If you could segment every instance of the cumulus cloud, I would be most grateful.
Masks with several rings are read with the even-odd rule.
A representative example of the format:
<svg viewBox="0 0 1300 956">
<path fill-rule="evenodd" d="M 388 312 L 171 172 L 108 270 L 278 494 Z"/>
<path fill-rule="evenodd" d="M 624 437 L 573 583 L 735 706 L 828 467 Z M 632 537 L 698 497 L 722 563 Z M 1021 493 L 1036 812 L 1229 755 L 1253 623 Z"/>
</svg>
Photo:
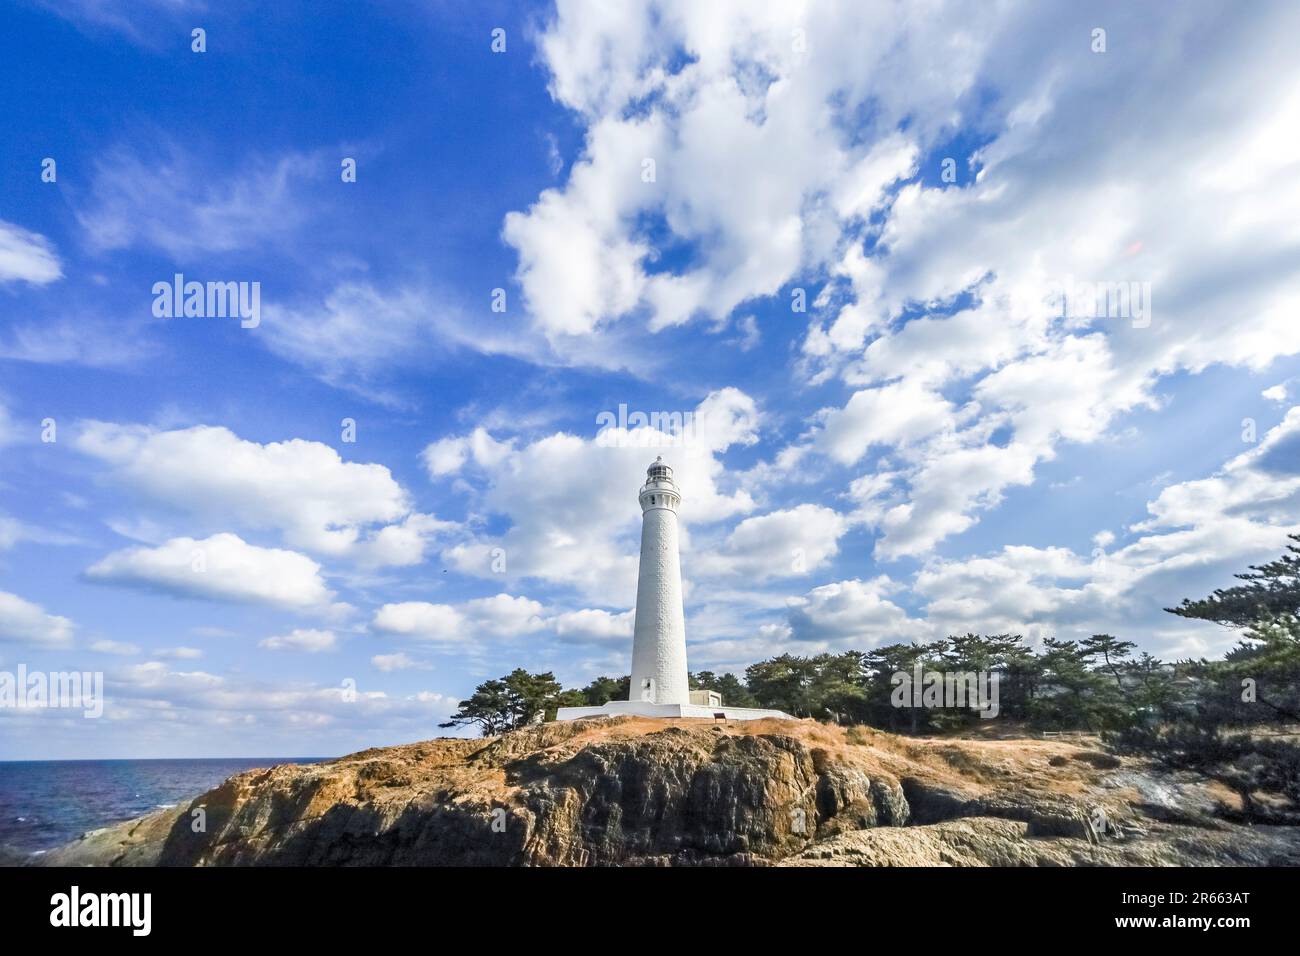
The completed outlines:
<svg viewBox="0 0 1300 956">
<path fill-rule="evenodd" d="M 469 460 L 481 467 L 490 469 L 499 465 L 513 450 L 513 442 L 498 442 L 481 426 L 466 436 L 451 436 L 429 444 L 421 453 L 421 457 L 431 478 L 435 479 L 459 472 Z"/>
<path fill-rule="evenodd" d="M 742 576 L 751 581 L 764 581 L 775 578 L 805 575 L 824 567 L 838 552 L 838 541 L 849 528 L 849 522 L 833 510 L 820 505 L 802 504 L 793 508 L 775 511 L 743 519 L 721 542 L 716 549 L 702 550 L 692 557 L 692 573 L 704 576 Z"/>
<path fill-rule="evenodd" d="M 539 630 L 543 605 L 531 599 L 502 593 L 491 597 L 473 599 L 455 606 L 425 602 L 406 602 L 385 604 L 376 611 L 371 625 L 374 631 L 421 641 L 443 643 L 467 640 L 483 637 L 511 637 Z"/>
<path fill-rule="evenodd" d="M 818 449 L 841 464 L 853 465 L 874 445 L 894 446 L 918 442 L 955 425 L 955 414 L 952 405 L 940 395 L 912 380 L 855 392 L 843 408 L 824 409 L 820 414 L 820 425 L 815 444 Z"/>
<path fill-rule="evenodd" d="M 86 577 L 91 581 L 137 588 L 173 596 L 236 603 L 262 604 L 292 610 L 322 610 L 328 608 L 333 596 L 320 575 L 320 565 L 300 553 L 251 545 L 233 533 L 220 533 L 201 540 L 185 537 L 171 539 L 157 548 L 140 547 L 115 551 L 85 570 Z"/>
<path fill-rule="evenodd" d="M 550 623 L 561 642 L 580 644 L 592 643 L 599 644 L 605 643 L 630 649 L 635 619 L 635 609 L 619 613 L 613 613 L 603 609 L 588 608 L 560 613 L 550 619 Z"/>
<path fill-rule="evenodd" d="M 586 145 L 562 187 L 546 190 L 528 210 L 507 215 L 502 234 L 519 254 L 518 278 L 537 324 L 552 338 L 584 334 L 642 310 L 652 331 L 703 317 L 717 322 L 746 300 L 774 294 L 803 268 L 826 263 L 844 223 L 871 217 L 894 181 L 911 174 L 918 152 L 915 143 L 896 132 L 853 143 L 840 124 L 872 98 L 882 126 L 900 117 L 901 99 L 889 42 L 898 43 L 897 29 L 881 11 L 823 5 L 807 10 L 737 3 L 709 5 L 673 2 L 597 14 L 589 4 L 561 2 L 540 43 L 555 99 L 579 112 L 586 125 Z M 691 266 L 669 272 L 654 267 L 660 253 L 650 225 L 699 251 Z M 925 36 L 959 77 L 968 59 L 964 50 L 936 31 Z M 926 101 L 940 70 L 913 76 L 911 108 Z"/>
<path fill-rule="evenodd" d="M 339 640 L 333 631 L 318 629 L 295 629 L 286 634 L 269 637 L 259 642 L 260 647 L 270 650 L 283 650 L 316 653 L 336 649 Z"/>
<path fill-rule="evenodd" d="M 331 556 L 348 556 L 370 566 L 419 564 L 430 538 L 454 526 L 412 510 L 409 496 L 384 465 L 345 461 L 330 445 L 299 439 L 263 444 L 242 439 L 225 427 L 199 426 L 170 430 L 92 421 L 83 423 L 75 440 L 78 450 L 110 466 L 112 478 L 150 501 L 219 524 L 235 523 L 252 530 L 279 530 L 287 545 Z"/>
<path fill-rule="evenodd" d="M 364 568 L 411 566 L 421 564 L 432 541 L 452 534 L 460 528 L 455 522 L 443 521 L 432 515 L 412 512 L 399 523 L 384 526 L 366 536 L 354 546 L 353 555 Z"/>
<path fill-rule="evenodd" d="M 552 633 L 561 644 L 606 646 L 630 651 L 635 609 L 618 612 L 597 608 L 564 609 L 524 597 L 500 594 L 487 598 L 474 599 L 453 605 L 424 602 L 404 602 L 384 605 L 376 611 L 370 629 L 377 634 L 445 646 L 492 639 L 507 639 L 542 632 Z M 428 666 L 411 659 L 404 653 L 374 656 L 372 663 L 382 671 Z"/>
<path fill-rule="evenodd" d="M 43 647 L 65 647 L 71 643 L 73 623 L 65 617 L 49 614 L 40 606 L 11 593 L 0 591 L 0 641 Z"/>
<path fill-rule="evenodd" d="M 385 673 L 389 672 L 412 669 L 429 669 L 430 665 L 421 662 L 412 658 L 402 651 L 397 653 L 374 655 L 370 659 L 372 665 L 378 670 Z"/>
<path fill-rule="evenodd" d="M 818 649 L 869 648 L 887 644 L 928 638 L 933 634 L 928 624 L 913 617 L 887 597 L 902 588 L 885 575 L 866 581 L 854 579 L 822 585 L 793 600 L 785 622 L 791 640 L 813 645 Z"/>
<path fill-rule="evenodd" d="M 466 437 L 465 458 L 447 454 L 447 440 L 437 443 L 425 458 L 437 460 L 440 475 L 470 473 L 481 490 L 475 504 L 482 512 L 508 517 L 510 529 L 498 536 L 483 535 L 448 549 L 444 556 L 462 572 L 484 577 L 531 578 L 574 586 L 597 603 L 633 603 L 641 515 L 635 499 L 648 465 L 659 455 L 670 464 L 686 493 L 679 512 L 685 527 L 715 522 L 753 510 L 754 501 L 735 476 L 728 476 L 721 460 L 722 451 L 755 442 L 761 418 L 754 400 L 733 387 L 711 393 L 693 411 L 693 427 L 683 436 L 646 425 L 635 427 L 609 426 L 589 438 L 560 432 L 526 443 L 511 443 L 480 436 L 477 453 L 471 436 Z"/>
</svg>

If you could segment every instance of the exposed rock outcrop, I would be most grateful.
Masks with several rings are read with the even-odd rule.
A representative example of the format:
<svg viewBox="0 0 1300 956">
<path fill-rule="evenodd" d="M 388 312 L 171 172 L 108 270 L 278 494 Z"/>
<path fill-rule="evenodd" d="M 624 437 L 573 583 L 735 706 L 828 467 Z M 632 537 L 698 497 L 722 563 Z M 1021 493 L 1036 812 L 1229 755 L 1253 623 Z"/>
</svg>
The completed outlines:
<svg viewBox="0 0 1300 956">
<path fill-rule="evenodd" d="M 1300 835 L 1290 828 L 1190 826 L 1142 813 L 1147 767 L 1059 741 L 914 740 L 859 728 L 849 732 L 808 721 L 769 720 L 715 725 L 704 722 L 614 718 L 542 725 L 483 741 L 447 739 L 363 752 L 323 764 L 280 766 L 239 774 L 186 805 L 92 833 L 41 858 L 48 865 L 956 865 L 1300 863 Z"/>
</svg>

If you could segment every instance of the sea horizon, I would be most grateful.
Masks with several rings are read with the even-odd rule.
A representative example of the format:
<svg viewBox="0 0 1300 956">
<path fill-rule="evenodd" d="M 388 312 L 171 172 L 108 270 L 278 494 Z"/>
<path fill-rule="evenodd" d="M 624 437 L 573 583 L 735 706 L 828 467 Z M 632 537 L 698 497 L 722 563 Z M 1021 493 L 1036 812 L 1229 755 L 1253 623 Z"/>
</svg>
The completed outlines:
<svg viewBox="0 0 1300 956">
<path fill-rule="evenodd" d="M 0 760 L 0 865 L 18 865 L 73 840 L 90 831 L 166 809 L 206 792 L 237 773 L 283 764 L 308 764 L 337 758 L 320 756 L 256 756 L 237 757 L 79 758 L 70 759 Z"/>
</svg>

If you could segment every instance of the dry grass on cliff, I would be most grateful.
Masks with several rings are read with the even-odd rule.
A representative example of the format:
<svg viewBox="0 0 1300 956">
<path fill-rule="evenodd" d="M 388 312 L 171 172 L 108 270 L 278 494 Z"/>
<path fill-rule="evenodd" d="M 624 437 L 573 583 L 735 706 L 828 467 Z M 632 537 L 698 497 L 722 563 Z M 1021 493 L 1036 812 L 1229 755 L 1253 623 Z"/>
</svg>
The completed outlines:
<svg viewBox="0 0 1300 956">
<path fill-rule="evenodd" d="M 973 793 L 1012 786 L 1021 789 L 1077 797 L 1098 785 L 1105 773 L 1115 768 L 1115 759 L 1099 751 L 1095 737 L 990 739 L 951 736 L 933 737 L 906 737 L 864 726 L 840 727 L 809 720 L 766 719 L 747 721 L 716 722 L 705 719 L 660 719 L 636 717 L 620 717 L 547 724 L 515 733 L 518 748 L 556 749 L 556 757 L 575 752 L 586 744 L 641 737 L 675 727 L 712 735 L 745 736 L 780 735 L 796 738 L 811 749 L 820 749 L 869 773 L 883 771 L 896 778 L 911 777 Z"/>
<path fill-rule="evenodd" d="M 806 719 L 715 722 L 709 720 L 618 717 L 543 724 L 485 739 L 441 738 L 400 746 L 359 752 L 319 765 L 321 777 L 338 777 L 332 767 L 348 771 L 316 799 L 335 798 L 341 779 L 366 787 L 377 783 L 397 795 L 405 785 L 435 793 L 451 787 L 465 797 L 499 800 L 518 786 L 508 769 L 520 760 L 551 767 L 564 763 L 589 745 L 635 739 L 671 730 L 687 732 L 709 750 L 719 737 L 783 736 L 796 739 L 822 759 L 854 766 L 870 776 L 883 775 L 897 779 L 911 778 L 973 796 L 1007 788 L 1076 798 L 1098 787 L 1116 759 L 1097 751 L 1093 741 L 1075 738 L 969 739 L 954 737 L 905 737 L 863 726 L 843 728 Z M 243 774 L 250 783 L 260 773 L 314 776 L 309 767 L 296 766 Z"/>
</svg>

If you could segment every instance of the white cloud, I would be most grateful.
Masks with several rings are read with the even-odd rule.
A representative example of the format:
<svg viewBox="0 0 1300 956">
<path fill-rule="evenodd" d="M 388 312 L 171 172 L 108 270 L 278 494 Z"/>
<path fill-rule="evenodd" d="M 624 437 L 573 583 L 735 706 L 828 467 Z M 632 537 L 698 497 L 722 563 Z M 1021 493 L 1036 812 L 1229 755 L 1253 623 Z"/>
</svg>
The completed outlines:
<svg viewBox="0 0 1300 956">
<path fill-rule="evenodd" d="M 1278 28 L 1263 18 L 1238 24 L 1234 39 L 1260 52 L 1244 70 L 1238 57 L 1217 61 L 1211 74 L 1165 75 L 1186 61 L 1156 61 L 1121 51 L 1102 75 L 1055 53 L 1051 71 L 1042 60 L 1055 43 L 1073 43 L 1071 32 L 1040 21 L 1005 39 L 997 64 L 1032 63 L 1015 72 L 993 66 L 987 82 L 1002 86 L 1009 106 L 1006 127 L 980 155 L 981 173 L 966 189 L 908 183 L 888 210 L 868 283 L 854 284 L 848 303 L 829 325 L 815 324 L 804 347 L 811 367 L 837 368 L 857 385 L 893 380 L 948 388 L 974 379 L 972 417 L 964 446 L 988 445 L 998 426 L 1009 432 L 1008 450 L 981 453 L 993 470 L 967 494 L 955 494 L 934 480 L 963 480 L 933 463 L 952 446 L 943 441 L 906 449 L 917 470 L 904 475 L 911 484 L 884 526 L 880 555 L 920 554 L 974 522 L 974 513 L 997 504 L 1007 485 L 1030 483 L 1036 463 L 1053 457 L 1059 441 L 1096 442 L 1124 411 L 1157 405 L 1152 389 L 1159 376 L 1218 362 L 1260 368 L 1276 356 L 1300 352 L 1300 333 L 1284 316 L 1294 313 L 1300 289 L 1281 249 L 1294 243 L 1294 228 L 1278 220 L 1278 204 L 1292 187 L 1216 175 L 1244 146 L 1300 107 L 1300 86 L 1273 78 L 1288 56 L 1259 32 Z M 1062 315 L 1048 294 L 1053 284 L 1070 281 L 1146 281 L 1152 290 L 1146 315 L 1087 322 Z M 898 316 L 917 304 L 935 308 L 969 292 L 976 302 L 951 316 L 932 315 L 899 323 Z M 1163 30 L 1163 43 L 1204 30 L 1203 15 L 1190 11 Z M 1092 124 L 1109 129 L 1144 128 L 1143 138 L 1107 137 L 1093 148 Z M 1150 35 L 1153 28 L 1127 11 L 1123 35 Z M 1252 105 L 1246 110 L 1229 109 L 1219 93 L 1230 86 Z M 1069 231 L 1058 228 L 1061 209 L 1088 210 Z M 1157 92 L 1170 87 L 1183 91 L 1174 101 Z M 1076 123 L 1086 102 L 1090 123 Z M 1189 143 L 1209 128 L 1213 137 Z"/>
<path fill-rule="evenodd" d="M 1093 538 L 1099 549 L 1087 558 L 1066 548 L 1010 546 L 984 557 L 930 561 L 914 580 L 913 591 L 926 602 L 927 619 L 946 630 L 1017 631 L 1035 636 L 1053 634 L 1077 637 L 1104 630 L 1163 640 L 1165 656 L 1219 652 L 1236 638 L 1232 633 L 1208 624 L 1186 622 L 1164 613 L 1163 608 L 1230 583 L 1232 574 L 1281 554 L 1289 534 L 1300 532 L 1300 457 L 1294 452 L 1300 441 L 1300 409 L 1296 407 L 1256 447 L 1231 459 L 1214 475 L 1168 486 L 1147 506 L 1151 517 L 1130 527 L 1131 541 L 1110 550 L 1117 536 L 1104 530 Z"/>
<path fill-rule="evenodd" d="M 372 665 L 378 670 L 385 673 L 402 670 L 415 669 L 429 669 L 430 665 L 423 663 L 412 658 L 403 652 L 391 654 L 384 654 L 372 656 L 370 660 Z"/>
<path fill-rule="evenodd" d="M 635 617 L 635 610 L 618 613 L 612 613 L 606 610 L 589 608 L 565 612 L 555 615 L 550 622 L 561 642 L 578 644 L 591 643 L 600 644 L 605 643 L 630 649 Z"/>
<path fill-rule="evenodd" d="M 484 428 L 480 427 L 467 436 L 452 436 L 432 443 L 423 450 L 421 457 L 431 478 L 435 479 L 459 472 L 469 460 L 481 467 L 489 469 L 497 467 L 513 450 L 513 442 L 497 442 Z"/>
<path fill-rule="evenodd" d="M 1287 382 L 1283 382 L 1265 389 L 1261 392 L 1261 396 L 1267 400 L 1281 404 L 1284 404 L 1288 398 Z"/>
<path fill-rule="evenodd" d="M 989 557 L 949 561 L 934 561 L 918 573 L 912 590 L 926 601 L 926 617 L 946 632 L 962 633 L 973 631 L 984 633 L 1019 632 L 1035 638 L 1086 621 L 1100 621 L 1104 601 L 1117 599 L 1119 593 L 1091 580 L 1096 568 L 1067 549 L 1009 546 Z"/>
<path fill-rule="evenodd" d="M 375 614 L 371 627 L 375 632 L 425 642 L 448 644 L 494 638 L 506 639 L 545 630 L 552 631 L 562 643 L 607 645 L 630 648 L 634 619 L 634 610 L 617 613 L 595 608 L 560 611 L 525 597 L 500 594 L 489 598 L 474 599 L 453 605 L 411 602 L 384 605 Z M 382 669 L 418 666 L 403 654 L 377 656 L 371 660 Z"/>
<path fill-rule="evenodd" d="M 1289 534 L 1300 533 L 1300 405 L 1253 447 L 1225 463 L 1213 476 L 1169 485 L 1148 504 L 1149 518 L 1128 528 L 1124 539 L 1105 528 L 1094 534 L 1092 554 L 1080 554 L 1067 547 L 1006 545 L 987 554 L 958 558 L 930 557 L 907 585 L 884 576 L 865 581 L 854 579 L 819 586 L 790 601 L 787 610 L 741 637 L 710 640 L 692 648 L 693 658 L 737 665 L 788 650 L 790 641 L 807 642 L 808 649 L 867 648 L 898 641 L 931 640 L 955 633 L 1021 633 L 1033 642 L 1047 636 L 1077 639 L 1103 631 L 1139 641 L 1143 648 L 1166 658 L 1222 654 L 1238 634 L 1205 622 L 1189 622 L 1166 613 L 1164 608 L 1231 583 L 1233 573 L 1281 554 Z M 728 632 L 733 634 L 736 608 L 754 608 L 754 595 L 725 597 L 722 611 Z M 905 594 L 920 610 L 910 613 L 898 601 Z"/>
<path fill-rule="evenodd" d="M 36 285 L 45 285 L 60 279 L 63 273 L 60 261 L 51 243 L 43 236 L 7 222 L 0 220 L 0 284 L 21 281 Z"/>
<path fill-rule="evenodd" d="M 840 464 L 854 464 L 874 445 L 913 444 L 956 425 L 954 409 L 947 400 L 916 382 L 904 381 L 855 393 L 842 409 L 824 409 L 819 415 L 821 427 L 815 438 L 815 446 Z"/>
<path fill-rule="evenodd" d="M 89 649 L 99 653 L 127 656 L 132 656 L 140 653 L 141 649 L 137 644 L 104 639 L 95 641 L 90 645 Z"/>
<path fill-rule="evenodd" d="M 759 582 L 774 578 L 796 576 L 812 573 L 827 564 L 838 552 L 838 541 L 849 528 L 849 522 L 830 508 L 812 504 L 802 504 L 795 507 L 746 518 L 738 523 L 716 549 L 700 549 L 691 556 L 692 573 L 704 576 L 744 576 L 747 580 Z"/>
<path fill-rule="evenodd" d="M 454 641 L 464 636 L 464 619 L 458 611 L 449 605 L 434 604 L 426 602 L 401 602 L 386 604 L 377 610 L 372 621 L 373 629 L 380 632 L 431 641 Z"/>
<path fill-rule="evenodd" d="M 0 552 L 13 547 L 16 543 L 25 537 L 25 528 L 23 524 L 10 517 L 0 514 Z M 1 446 L 4 441 L 0 441 Z"/>
<path fill-rule="evenodd" d="M 504 593 L 489 597 L 470 600 L 462 605 L 462 612 L 478 632 L 497 637 L 509 637 L 537 630 L 542 624 L 540 617 L 544 609 L 540 603 L 529 598 L 512 596 Z"/>
<path fill-rule="evenodd" d="M 399 741 L 428 728 L 449 713 L 456 700 L 443 694 L 425 690 L 397 696 L 367 685 L 318 685 L 305 681 L 281 682 L 252 679 L 246 674 L 227 676 L 210 672 L 178 670 L 163 661 L 151 660 L 105 673 L 106 700 L 105 717 L 111 726 L 125 727 L 126 736 L 138 744 L 164 748 L 167 741 L 185 740 L 188 747 L 231 729 L 236 740 L 273 739 L 273 746 L 282 749 L 309 732 L 318 743 L 322 735 L 342 734 L 337 738 L 342 747 L 355 749 L 375 741 Z"/>
<path fill-rule="evenodd" d="M 46 613 L 44 609 L 11 593 L 0 591 L 0 642 L 12 642 L 40 647 L 62 647 L 70 644 L 73 630 L 73 623 L 67 618 Z"/>
<path fill-rule="evenodd" d="M 82 28 L 107 28 L 119 31 L 139 43 L 149 42 L 152 46 L 163 46 L 167 41 L 158 36 L 160 29 L 169 39 L 176 34 L 167 32 L 182 22 L 182 15 L 198 15 L 208 8 L 203 0 L 36 0 L 40 5 Z"/>
<path fill-rule="evenodd" d="M 288 545 L 332 556 L 349 556 L 368 566 L 418 564 L 429 538 L 454 526 L 412 511 L 409 496 L 384 465 L 344 461 L 336 450 L 322 443 L 299 439 L 263 444 L 242 439 L 224 427 L 201 426 L 163 431 L 152 428 L 91 421 L 83 423 L 75 440 L 78 450 L 110 465 L 113 478 L 149 500 L 219 524 L 237 523 L 247 529 L 280 531 Z"/>
<path fill-rule="evenodd" d="M 500 536 L 484 536 L 448 549 L 443 556 L 461 571 L 481 577 L 532 578 L 574 586 L 600 604 L 633 603 L 641 514 L 635 498 L 649 464 L 659 455 L 672 466 L 685 495 L 679 512 L 685 528 L 715 522 L 754 509 L 753 499 L 725 469 L 719 455 L 729 448 L 754 443 L 761 418 L 751 397 L 729 387 L 710 394 L 694 410 L 694 426 L 684 440 L 647 426 L 636 428 L 607 427 L 589 439 L 561 432 L 524 444 L 479 440 L 492 454 L 481 459 L 469 442 L 462 468 L 481 490 L 475 503 L 482 513 L 507 516 L 511 527 Z M 435 457 L 444 476 L 457 459 L 443 454 L 448 445 L 440 443 Z M 471 459 L 477 471 L 468 471 Z"/>
<path fill-rule="evenodd" d="M 879 527 L 883 533 L 875 548 L 876 556 L 885 559 L 926 553 L 945 537 L 964 531 L 978 520 L 970 512 L 997 504 L 1007 487 L 1031 484 L 1036 456 L 1034 450 L 1018 443 L 1001 446 L 990 444 L 964 444 L 960 438 L 935 443 L 911 475 L 908 493 L 900 495 L 894 482 L 879 486 L 865 485 L 868 495 L 858 516 Z"/>
<path fill-rule="evenodd" d="M 602 208 L 599 203 L 615 191 L 609 183 L 596 183 L 591 162 L 575 163 L 569 181 L 592 182 L 586 191 L 601 195 L 574 201 L 558 189 L 545 190 L 527 214 L 512 213 L 506 216 L 502 236 L 519 251 L 520 264 L 517 277 L 524 289 L 525 300 L 532 315 L 550 336 L 579 335 L 592 331 L 605 315 L 620 315 L 635 306 L 642 291 L 643 277 L 637 263 L 650 251 L 642 244 L 629 241 L 619 236 L 618 220 L 626 210 Z M 593 148 L 598 149 L 605 165 L 622 165 L 629 177 L 634 177 L 643 157 L 654 151 L 655 130 L 633 127 L 621 137 L 600 136 L 601 130 L 592 131 Z M 571 255 L 557 257 L 554 243 L 559 235 L 565 235 Z"/>
<path fill-rule="evenodd" d="M 65 545 L 81 543 L 79 538 L 69 534 L 40 527 L 23 522 L 0 512 L 0 552 L 12 548 L 19 543 L 26 541 L 42 544 Z M 3 429 L 3 408 L 0 406 L 0 429 Z M 0 434 L 0 446 L 4 445 L 3 434 Z"/>
<path fill-rule="evenodd" d="M 173 143 L 165 143 L 155 156 L 145 157 L 123 146 L 108 150 L 95 164 L 89 202 L 76 215 L 92 248 L 103 251 L 148 247 L 160 250 L 180 262 L 193 261 L 197 256 L 257 248 L 288 237 L 304 224 L 304 206 L 294 191 L 301 181 L 323 173 L 322 160 L 298 153 L 251 161 L 233 175 L 223 169 L 215 174 L 195 156 Z"/>
<path fill-rule="evenodd" d="M 399 523 L 382 527 L 359 542 L 354 551 L 357 561 L 365 567 L 415 566 L 425 561 L 425 553 L 433 540 L 456 531 L 459 526 L 454 522 L 443 521 L 431 515 L 413 512 Z"/>
<path fill-rule="evenodd" d="M 824 409 L 807 443 L 793 446 L 783 460 L 796 461 L 813 449 L 843 464 L 854 464 L 875 444 L 892 453 L 892 471 L 865 475 L 852 485 L 852 494 L 863 504 L 856 516 L 882 530 L 875 553 L 883 559 L 925 554 L 946 537 L 964 531 L 978 521 L 977 513 L 997 506 L 1007 488 L 1032 484 L 1038 463 L 1054 458 L 1059 441 L 1091 442 L 1099 439 L 1118 414 L 1139 406 L 1155 407 L 1144 378 L 1132 379 L 1115 367 L 1102 335 L 1056 339 L 1040 353 L 1002 366 L 976 383 L 970 403 L 958 411 L 925 383 L 936 375 L 935 365 L 918 364 L 916 377 L 856 392 L 843 409 Z"/>
<path fill-rule="evenodd" d="M 113 552 L 87 569 L 86 576 L 92 581 L 144 589 L 174 596 L 237 603 L 261 604 L 296 610 L 325 610 L 334 596 L 321 577 L 319 564 L 297 552 L 253 546 L 232 533 L 219 533 L 202 540 L 185 537 L 173 539 L 156 548 L 139 547 Z"/>
<path fill-rule="evenodd" d="M 7 408 L 4 404 L 0 404 L 0 447 L 16 442 L 19 437 L 17 428 Z"/>
<path fill-rule="evenodd" d="M 0 359 L 43 364 L 68 364 L 96 368 L 119 369 L 138 365 L 144 360 L 157 355 L 160 347 L 142 329 L 148 320 L 132 316 L 114 316 L 110 318 L 97 314 L 100 302 L 85 308 L 75 301 L 62 300 L 41 314 L 10 322 L 0 342 Z"/>
<path fill-rule="evenodd" d="M 931 628 L 924 622 L 910 617 L 906 611 L 888 599 L 888 595 L 901 589 L 885 575 L 867 581 L 852 579 L 819 586 L 793 601 L 787 616 L 788 636 L 795 641 L 811 643 L 822 649 L 848 648 L 865 649 L 887 644 L 928 638 L 932 636 Z"/>
<path fill-rule="evenodd" d="M 259 642 L 260 647 L 270 650 L 280 650 L 301 651 L 309 653 L 316 653 L 336 649 L 339 640 L 333 631 L 317 629 L 303 629 L 299 628 L 282 635 L 272 636 Z"/>
<path fill-rule="evenodd" d="M 541 628 L 543 605 L 531 599 L 502 593 L 491 597 L 473 599 L 454 606 L 424 602 L 406 602 L 385 604 L 376 611 L 371 627 L 378 632 L 424 641 L 442 643 L 471 640 L 485 637 L 506 638 L 533 632 Z"/>
<path fill-rule="evenodd" d="M 542 364 L 571 361 L 618 367 L 621 363 L 609 348 L 601 351 L 582 343 L 571 343 L 563 356 L 552 350 L 540 335 L 501 314 L 497 323 L 484 322 L 475 311 L 458 305 L 455 294 L 432 286 L 412 284 L 389 287 L 349 277 L 336 282 L 318 301 L 315 297 L 265 303 L 257 339 L 277 355 L 305 367 L 323 381 L 394 408 L 413 404 L 388 384 L 393 370 L 423 369 L 436 362 L 454 359 L 461 350 L 516 357 Z"/>
<path fill-rule="evenodd" d="M 1300 520 L 1300 405 L 1289 409 L 1282 422 L 1265 434 L 1258 445 L 1228 461 L 1216 475 L 1205 479 L 1189 481 L 1166 487 L 1148 507 L 1151 518 L 1133 527 L 1140 531 L 1204 526 L 1213 523 L 1248 521 L 1283 526 Z"/>
<path fill-rule="evenodd" d="M 645 305 L 649 329 L 657 330 L 702 316 L 717 322 L 748 299 L 774 294 L 803 268 L 822 264 L 833 251 L 844 221 L 860 221 L 878 207 L 892 182 L 912 172 L 917 146 L 895 130 L 876 141 L 852 143 L 840 125 L 871 97 L 882 127 L 904 114 L 890 44 L 900 45 L 895 22 L 870 8 L 791 8 L 735 3 L 666 2 L 613 14 L 594 12 L 588 4 L 561 2 L 540 43 L 555 99 L 580 112 L 587 126 L 585 147 L 562 187 L 545 190 L 529 210 L 507 215 L 502 235 L 519 252 L 518 278 L 535 321 L 552 339 L 592 332 Z M 907 108 L 914 110 L 939 88 L 962 82 L 973 37 L 958 45 L 936 30 L 924 38 L 946 57 L 947 77 L 936 70 L 911 74 Z M 671 273 L 652 269 L 658 253 L 643 226 L 647 218 L 660 222 L 673 240 L 695 244 L 699 254 L 690 267 Z M 795 36 L 805 36 L 816 52 L 802 48 Z M 643 172 L 651 159 L 655 164 L 653 182 Z"/>
</svg>

